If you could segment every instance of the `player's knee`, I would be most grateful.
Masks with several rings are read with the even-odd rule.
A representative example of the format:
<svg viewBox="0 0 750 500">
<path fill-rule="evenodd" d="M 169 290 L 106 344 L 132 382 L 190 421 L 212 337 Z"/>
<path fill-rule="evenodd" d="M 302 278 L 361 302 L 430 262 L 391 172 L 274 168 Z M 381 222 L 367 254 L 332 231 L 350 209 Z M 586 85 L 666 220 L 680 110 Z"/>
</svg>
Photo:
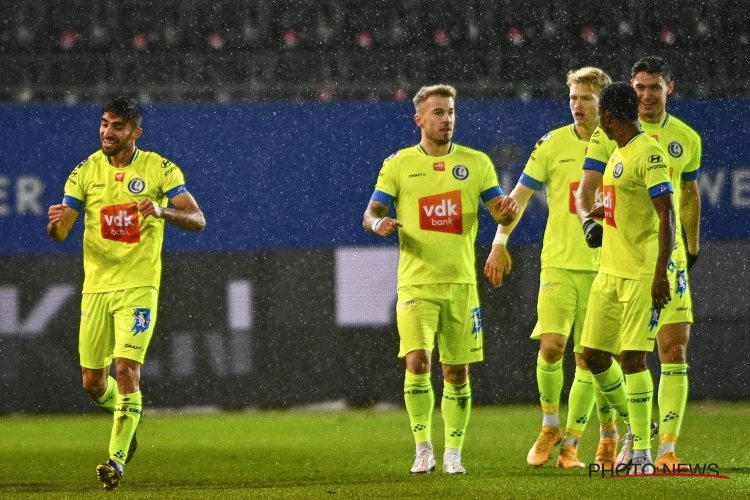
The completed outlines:
<svg viewBox="0 0 750 500">
<path fill-rule="evenodd" d="M 659 349 L 660 361 L 664 363 L 682 364 L 687 363 L 687 345 L 676 343 L 667 345 Z"/>
<path fill-rule="evenodd" d="M 90 397 L 94 398 L 98 398 L 102 396 L 106 390 L 107 386 L 106 383 L 106 379 L 102 380 L 97 377 L 89 376 L 84 375 L 82 379 L 82 385 L 85 392 L 89 394 Z"/>
<path fill-rule="evenodd" d="M 444 379 L 449 383 L 455 386 L 466 384 L 468 377 L 468 370 L 464 367 L 460 368 L 452 367 L 448 369 L 444 369 Z"/>
<path fill-rule="evenodd" d="M 548 345 L 540 347 L 540 351 L 541 355 L 545 362 L 550 363 L 555 363 L 559 361 L 563 357 L 564 353 L 564 346 L 554 345 Z"/>
</svg>

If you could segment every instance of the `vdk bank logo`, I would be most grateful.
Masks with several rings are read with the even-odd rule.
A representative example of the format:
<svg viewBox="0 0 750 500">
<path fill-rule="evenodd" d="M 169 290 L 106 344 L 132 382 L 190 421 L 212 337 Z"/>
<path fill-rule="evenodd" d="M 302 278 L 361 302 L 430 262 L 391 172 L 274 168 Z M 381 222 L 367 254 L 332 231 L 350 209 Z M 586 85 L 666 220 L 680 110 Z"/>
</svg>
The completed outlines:
<svg viewBox="0 0 750 500">
<path fill-rule="evenodd" d="M 420 222 L 420 229 L 425 230 L 443 232 L 454 234 L 463 234 L 462 205 L 460 189 L 450 192 L 424 197 L 419 199 Z"/>
<path fill-rule="evenodd" d="M 139 219 L 137 207 L 134 203 L 126 203 L 117 205 L 102 207 L 100 212 L 101 234 L 104 239 L 112 240 L 127 243 L 136 243 L 140 242 L 140 234 Z"/>
</svg>

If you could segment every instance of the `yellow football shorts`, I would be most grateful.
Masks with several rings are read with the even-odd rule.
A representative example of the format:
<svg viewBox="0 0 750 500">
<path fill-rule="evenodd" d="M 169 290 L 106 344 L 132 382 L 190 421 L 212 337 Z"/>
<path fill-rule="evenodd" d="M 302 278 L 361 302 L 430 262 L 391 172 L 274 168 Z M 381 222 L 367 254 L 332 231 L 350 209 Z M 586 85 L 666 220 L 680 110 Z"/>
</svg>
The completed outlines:
<svg viewBox="0 0 750 500">
<path fill-rule="evenodd" d="M 484 360 L 481 314 L 477 289 L 475 284 L 432 284 L 399 287 L 396 311 L 400 342 L 399 357 L 404 358 L 410 351 L 419 350 L 434 351 L 436 336 L 440 354 L 440 362 L 449 365 L 459 365 L 477 362 Z"/>
<path fill-rule="evenodd" d="M 597 275 L 597 271 L 584 271 L 548 267 L 541 269 L 537 308 L 538 320 L 531 335 L 531 339 L 539 340 L 543 334 L 554 333 L 569 336 L 573 332 L 574 352 L 580 353 L 583 349 L 580 345 L 581 335 L 592 283 Z"/>
<path fill-rule="evenodd" d="M 79 343 L 80 362 L 82 367 L 93 369 L 105 368 L 111 365 L 113 358 L 126 358 L 143 364 L 148 346 L 152 336 L 157 317 L 158 290 L 153 287 L 140 287 L 108 292 L 94 293 L 84 293 L 82 298 Z"/>
<path fill-rule="evenodd" d="M 652 312 L 651 282 L 620 278 L 604 273 L 599 273 L 593 283 L 589 299 L 587 314 L 584 323 L 581 341 L 582 346 L 617 354 L 624 350 L 653 352 L 655 339 L 660 325 L 660 311 Z"/>
</svg>

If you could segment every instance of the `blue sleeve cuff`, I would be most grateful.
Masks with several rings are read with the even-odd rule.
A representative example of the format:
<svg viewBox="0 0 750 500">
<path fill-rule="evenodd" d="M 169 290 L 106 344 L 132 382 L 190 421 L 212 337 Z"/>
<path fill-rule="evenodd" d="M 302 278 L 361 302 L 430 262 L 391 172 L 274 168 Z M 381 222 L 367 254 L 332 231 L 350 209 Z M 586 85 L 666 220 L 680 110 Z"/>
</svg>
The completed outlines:
<svg viewBox="0 0 750 500">
<path fill-rule="evenodd" d="M 586 170 L 592 170 L 598 172 L 602 174 L 604 173 L 606 167 L 606 163 L 601 161 L 590 158 L 586 158 L 584 162 L 583 169 Z"/>
<path fill-rule="evenodd" d="M 178 186 L 170 190 L 166 193 L 167 197 L 170 199 L 177 195 L 188 191 L 186 185 L 184 184 L 179 186 Z"/>
<path fill-rule="evenodd" d="M 70 196 L 65 195 L 63 199 L 63 203 L 67 204 L 69 207 L 79 212 L 80 212 L 83 205 L 82 201 Z"/>
<path fill-rule="evenodd" d="M 543 182 L 537 180 L 523 172 L 520 177 L 518 182 L 527 187 L 535 191 L 541 190 L 543 186 Z"/>
<path fill-rule="evenodd" d="M 683 172 L 680 178 L 684 181 L 690 181 L 697 180 L 700 176 L 700 168 L 694 171 L 688 172 Z"/>
<path fill-rule="evenodd" d="M 662 194 L 669 193 L 673 193 L 673 188 L 671 182 L 666 182 L 654 186 L 649 189 L 650 198 L 654 198 Z"/>
<path fill-rule="evenodd" d="M 500 186 L 495 186 L 486 190 L 480 194 L 481 200 L 485 203 L 494 198 L 503 194 L 503 192 Z"/>
<path fill-rule="evenodd" d="M 370 199 L 371 201 L 374 200 L 389 206 L 393 203 L 394 197 L 384 192 L 377 190 L 375 190 L 372 195 Z"/>
</svg>

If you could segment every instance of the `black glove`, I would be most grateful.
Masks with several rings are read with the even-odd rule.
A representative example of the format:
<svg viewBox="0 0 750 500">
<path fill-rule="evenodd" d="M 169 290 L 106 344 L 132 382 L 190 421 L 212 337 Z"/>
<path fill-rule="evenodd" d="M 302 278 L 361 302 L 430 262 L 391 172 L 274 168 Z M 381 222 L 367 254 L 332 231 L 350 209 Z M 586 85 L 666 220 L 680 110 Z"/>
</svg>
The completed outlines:
<svg viewBox="0 0 750 500">
<path fill-rule="evenodd" d="M 587 245 L 591 248 L 598 248 L 602 246 L 603 230 L 603 226 L 591 219 L 586 219 L 583 224 L 583 228 Z"/>
<path fill-rule="evenodd" d="M 693 255 L 689 252 L 686 251 L 687 257 L 687 269 L 690 270 L 697 261 L 699 256 L 698 254 Z"/>
</svg>

